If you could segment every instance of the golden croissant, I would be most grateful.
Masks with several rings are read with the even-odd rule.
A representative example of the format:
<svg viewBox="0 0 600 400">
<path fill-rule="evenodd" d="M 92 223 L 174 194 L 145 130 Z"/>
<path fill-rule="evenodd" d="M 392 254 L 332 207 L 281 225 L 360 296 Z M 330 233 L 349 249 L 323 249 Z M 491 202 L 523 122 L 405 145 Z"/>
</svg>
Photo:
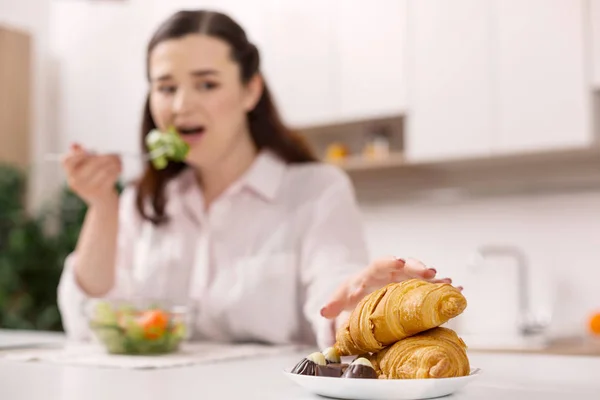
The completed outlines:
<svg viewBox="0 0 600 400">
<path fill-rule="evenodd" d="M 399 341 L 377 353 L 373 354 L 369 358 L 380 379 L 414 379 L 443 378 L 465 376 L 471 372 L 465 344 L 453 330 L 438 327 Z"/>
<path fill-rule="evenodd" d="M 336 333 L 336 348 L 342 356 L 356 355 L 376 352 L 402 339 L 439 326 L 463 312 L 467 304 L 466 300 L 459 290 L 449 284 L 431 283 L 417 279 L 413 279 L 398 283 L 392 283 L 364 297 L 352 312 L 349 319 Z"/>
</svg>

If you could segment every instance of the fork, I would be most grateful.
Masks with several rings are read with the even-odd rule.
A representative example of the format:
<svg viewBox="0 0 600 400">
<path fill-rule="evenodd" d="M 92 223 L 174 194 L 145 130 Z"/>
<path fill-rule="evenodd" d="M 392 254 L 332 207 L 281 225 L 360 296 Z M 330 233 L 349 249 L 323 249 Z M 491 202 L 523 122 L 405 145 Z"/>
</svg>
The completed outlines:
<svg viewBox="0 0 600 400">
<path fill-rule="evenodd" d="M 108 153 L 122 157 L 133 158 L 138 158 L 143 161 L 147 161 L 152 159 L 166 154 L 166 148 L 162 147 L 143 154 L 137 153 L 124 152 L 118 153 Z M 49 153 L 44 156 L 44 161 L 52 162 L 61 161 L 66 154 L 60 153 Z"/>
</svg>

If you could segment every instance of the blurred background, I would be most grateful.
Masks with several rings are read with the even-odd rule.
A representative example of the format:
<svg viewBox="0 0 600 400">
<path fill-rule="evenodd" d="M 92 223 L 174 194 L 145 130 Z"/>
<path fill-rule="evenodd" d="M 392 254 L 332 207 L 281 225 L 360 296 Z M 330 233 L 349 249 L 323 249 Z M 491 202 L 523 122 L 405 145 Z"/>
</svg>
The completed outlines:
<svg viewBox="0 0 600 400">
<path fill-rule="evenodd" d="M 600 347 L 592 334 L 592 316 L 600 310 L 600 151 L 597 143 L 600 114 L 600 0 L 62 0 L 0 0 L 0 297 L 0 328 L 61 330 L 54 294 L 65 255 L 73 248 L 86 207 L 64 188 L 63 177 L 57 163 L 44 162 L 44 154 L 64 152 L 74 140 L 97 151 L 137 151 L 139 123 L 147 86 L 145 78 L 145 50 L 152 31 L 174 11 L 189 8 L 208 8 L 225 12 L 238 20 L 261 51 L 262 69 L 286 121 L 308 138 L 324 161 L 339 164 L 352 178 L 363 214 L 372 256 L 392 254 L 419 258 L 464 287 L 470 305 L 465 313 L 451 323 L 473 349 L 600 353 Z M 135 178 L 140 166 L 125 163 L 124 180 Z"/>
</svg>

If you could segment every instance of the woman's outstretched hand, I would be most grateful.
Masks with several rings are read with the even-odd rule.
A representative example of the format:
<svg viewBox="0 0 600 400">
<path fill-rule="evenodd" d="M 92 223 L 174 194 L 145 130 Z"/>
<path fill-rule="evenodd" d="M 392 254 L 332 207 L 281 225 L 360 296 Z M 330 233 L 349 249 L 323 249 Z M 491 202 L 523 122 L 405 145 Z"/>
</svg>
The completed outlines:
<svg viewBox="0 0 600 400">
<path fill-rule="evenodd" d="M 415 278 L 425 280 L 436 283 L 452 283 L 451 278 L 444 278 L 440 279 L 436 278 L 437 271 L 433 268 L 429 268 L 420 261 L 413 259 L 386 258 L 380 259 L 372 263 L 362 271 L 346 280 L 336 291 L 329 302 L 321 310 L 321 315 L 326 318 L 331 319 L 335 318 L 341 314 L 344 310 L 352 310 L 365 295 L 390 283 L 402 281 Z"/>
</svg>

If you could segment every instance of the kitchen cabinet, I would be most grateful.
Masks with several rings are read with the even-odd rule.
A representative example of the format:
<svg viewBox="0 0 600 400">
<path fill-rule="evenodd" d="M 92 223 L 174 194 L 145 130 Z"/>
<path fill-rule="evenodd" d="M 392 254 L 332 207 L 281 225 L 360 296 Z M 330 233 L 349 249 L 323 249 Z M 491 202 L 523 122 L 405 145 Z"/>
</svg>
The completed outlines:
<svg viewBox="0 0 600 400">
<path fill-rule="evenodd" d="M 494 0 L 491 5 L 493 18 L 491 52 L 494 84 L 493 97 L 495 129 L 492 141 L 494 153 L 514 153 L 524 151 L 554 150 L 589 146 L 592 140 L 591 121 L 591 99 L 586 66 L 585 30 L 586 0 Z"/>
<path fill-rule="evenodd" d="M 246 32 L 250 40 L 258 47 L 261 58 L 261 70 L 278 108 L 285 122 L 295 126 L 305 126 L 329 123 L 339 119 L 339 60 L 336 56 L 336 45 L 333 33 L 333 23 L 335 4 L 331 1 L 322 2 L 315 0 L 282 2 L 278 0 L 267 0 L 260 2 L 250 2 L 243 0 L 201 0 L 201 7 L 222 12 L 230 16 L 239 23 Z M 176 0 L 183 4 L 190 0 Z"/>
<path fill-rule="evenodd" d="M 409 113 L 407 135 L 407 157 L 413 161 L 428 161 L 475 156 L 584 148 L 592 143 L 591 114 L 591 99 L 586 66 L 586 0 L 461 0 L 450 2 L 438 0 L 410 0 L 409 5 Z"/>
<path fill-rule="evenodd" d="M 156 24 L 178 9 L 195 6 L 224 12 L 238 21 L 261 52 L 262 71 L 285 121 L 293 126 L 302 127 L 400 115 L 405 111 L 406 97 L 405 54 L 406 30 L 406 0 L 385 0 L 370 2 L 365 0 L 291 1 L 266 0 L 255 4 L 240 0 L 201 0 L 197 2 L 182 0 L 166 3 L 155 0 L 154 15 Z"/>
<path fill-rule="evenodd" d="M 334 25 L 336 43 L 338 47 L 340 91 L 340 118 L 346 120 L 373 118 L 404 114 L 406 105 L 405 47 L 407 34 L 406 30 L 407 16 L 406 12 L 407 0 L 381 0 L 376 2 L 364 0 L 339 0 L 335 11 L 336 17 Z"/>
<path fill-rule="evenodd" d="M 491 76 L 492 66 L 489 3 L 482 0 L 410 0 L 408 4 L 408 80 L 409 84 L 406 141 L 406 156 L 409 161 L 425 161 L 490 155 L 491 151 L 491 140 L 494 122 L 492 113 L 493 99 Z"/>
<path fill-rule="evenodd" d="M 406 28 L 406 0 L 385 0 L 374 2 L 363 0 L 345 1 L 341 0 L 321 1 L 315 0 L 286 2 L 271 0 L 267 25 L 268 39 L 263 54 L 266 58 L 265 71 L 286 121 L 296 126 L 309 126 L 399 115 L 405 112 L 406 96 L 405 56 Z"/>
<path fill-rule="evenodd" d="M 249 2 L 245 0 L 184 0 L 191 3 L 190 6 L 195 5 L 193 8 L 198 8 L 198 4 L 200 3 L 201 8 L 222 12 L 229 16 L 242 26 L 251 42 L 254 43 L 261 51 L 267 44 L 267 22 L 270 17 L 270 11 L 268 2 Z M 260 56 L 265 56 L 263 52 Z"/>
<path fill-rule="evenodd" d="M 299 1 L 268 0 L 269 14 L 266 21 L 268 40 L 262 54 L 266 55 L 265 74 L 271 84 L 271 88 L 285 121 L 293 126 L 305 126 L 329 123 L 339 119 L 339 60 L 336 56 L 336 45 L 333 33 L 335 3 L 330 1 L 311 0 Z"/>
<path fill-rule="evenodd" d="M 28 167 L 30 161 L 31 111 L 31 101 L 30 97 L 32 73 L 31 54 L 31 36 L 25 32 L 10 28 L 0 27 L 0 55 L 11 55 L 2 57 L 0 64 L 0 117 L 0 164 L 8 164 L 22 168 Z"/>
<path fill-rule="evenodd" d="M 186 10 L 205 9 L 224 13 L 231 17 L 242 26 L 250 40 L 261 49 L 265 46 L 266 40 L 266 22 L 268 19 L 269 4 L 265 2 L 252 3 L 242 0 L 174 0 L 166 2 L 161 0 L 155 0 L 152 6 L 153 24 L 154 29 L 167 18 L 177 11 Z"/>
<path fill-rule="evenodd" d="M 589 33 L 591 36 L 591 53 L 592 57 L 591 62 L 592 68 L 593 84 L 596 89 L 600 91 L 600 0 L 590 0 L 588 16 L 588 22 L 590 29 Z"/>
</svg>

